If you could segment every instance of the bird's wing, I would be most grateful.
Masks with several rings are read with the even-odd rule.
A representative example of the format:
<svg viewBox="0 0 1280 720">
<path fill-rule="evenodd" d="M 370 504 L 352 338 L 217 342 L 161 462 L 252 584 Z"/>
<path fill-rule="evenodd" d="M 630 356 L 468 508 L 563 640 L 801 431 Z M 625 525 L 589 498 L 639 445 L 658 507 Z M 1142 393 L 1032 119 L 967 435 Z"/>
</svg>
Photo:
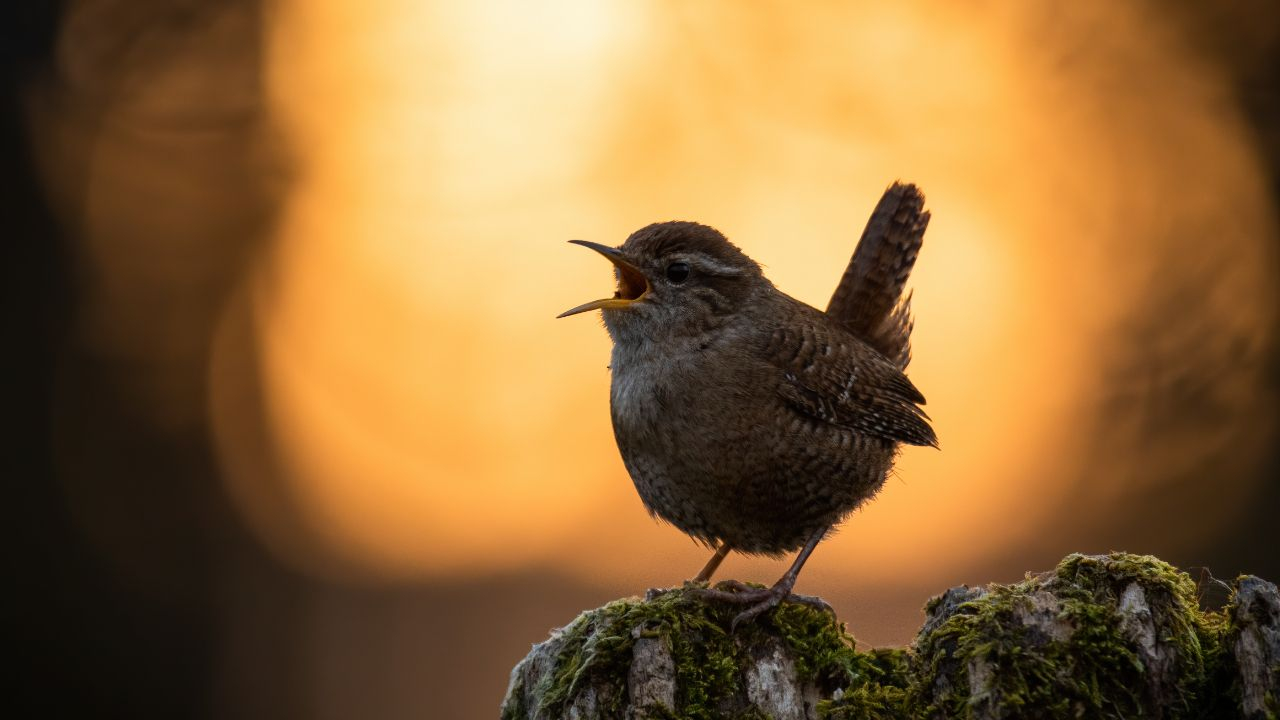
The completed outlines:
<svg viewBox="0 0 1280 720">
<path fill-rule="evenodd" d="M 774 331 L 770 337 L 766 356 L 782 376 L 778 388 L 783 400 L 797 412 L 820 421 L 849 428 L 861 433 L 913 445 L 938 445 L 926 414 L 917 406 L 924 403 L 924 397 L 892 363 L 859 339 L 815 316 L 811 322 L 799 322 Z"/>
<path fill-rule="evenodd" d="M 917 257 L 931 215 L 924 208 L 924 196 L 916 185 L 896 182 L 885 191 L 872 214 L 843 276 L 828 305 L 827 314 L 890 361 L 899 369 L 905 369 L 910 360 L 910 335 L 913 323 L 910 308 L 910 296 L 903 297 L 904 288 Z"/>
</svg>

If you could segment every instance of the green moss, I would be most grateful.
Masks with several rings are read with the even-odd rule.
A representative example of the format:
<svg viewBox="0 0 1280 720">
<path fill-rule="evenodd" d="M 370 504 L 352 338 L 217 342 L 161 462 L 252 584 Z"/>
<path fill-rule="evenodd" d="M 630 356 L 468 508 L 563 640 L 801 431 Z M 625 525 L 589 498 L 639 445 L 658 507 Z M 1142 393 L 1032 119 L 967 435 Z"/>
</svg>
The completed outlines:
<svg viewBox="0 0 1280 720">
<path fill-rule="evenodd" d="M 1228 718 L 1240 715 L 1240 678 L 1228 648 L 1240 631 L 1231 624 L 1237 601 L 1220 612 L 1201 610 L 1191 577 L 1152 557 L 1115 553 L 1105 556 L 1068 555 L 1055 570 L 1009 585 L 953 589 L 929 602 L 927 620 L 914 648 L 858 651 L 844 627 L 830 615 L 799 604 L 786 604 L 729 633 L 730 622 L 741 607 L 706 601 L 684 589 L 658 593 L 648 600 L 626 599 L 584 614 L 559 634 L 555 664 L 529 696 L 538 698 L 542 717 L 559 717 L 587 684 L 606 696 L 595 698 L 603 714 L 620 716 L 628 701 L 627 680 L 637 637 L 658 638 L 671 653 L 676 685 L 674 708 L 650 709 L 653 718 L 764 718 L 747 702 L 743 668 L 761 648 L 781 642 L 789 650 L 801 680 L 812 682 L 819 692 L 818 716 L 830 720 L 993 717 L 1000 718 Z M 528 717 L 522 689 L 517 686 L 503 717 Z"/>
<path fill-rule="evenodd" d="M 744 696 L 742 666 L 749 658 L 749 650 L 772 638 L 782 641 L 792 652 L 800 679 L 814 682 L 825 696 L 840 688 L 862 688 L 892 677 L 898 696 L 905 681 L 901 674 L 906 662 L 904 651 L 855 652 L 852 638 L 831 615 L 803 605 L 787 603 L 731 634 L 727 628 L 740 607 L 705 601 L 681 589 L 660 593 L 648 600 L 623 599 L 582 615 L 561 633 L 562 645 L 556 666 L 535 695 L 541 697 L 541 710 L 552 717 L 561 714 L 580 688 L 595 680 L 604 680 L 611 694 L 598 700 L 608 712 L 620 711 L 627 701 L 625 684 L 635 642 L 634 628 L 645 636 L 661 638 L 670 651 L 675 667 L 677 716 L 694 720 L 742 715 L 750 709 L 733 705 Z M 879 698 L 886 703 L 897 695 L 890 693 Z M 836 715 L 832 717 L 859 717 L 855 715 Z"/>
<path fill-rule="evenodd" d="M 819 717 L 825 720 L 908 720 L 912 717 L 907 710 L 905 691 L 900 687 L 874 684 L 867 684 L 842 693 L 839 699 L 820 701 L 818 705 Z"/>
<path fill-rule="evenodd" d="M 625 700 L 625 682 L 635 640 L 632 630 L 639 626 L 646 632 L 661 626 L 676 627 L 682 620 L 682 613 L 676 612 L 677 605 L 671 596 L 661 596 L 653 601 L 642 602 L 635 599 L 623 599 L 612 602 L 599 609 L 584 613 L 560 633 L 562 643 L 554 670 L 546 676 L 536 695 L 541 698 L 541 710 L 551 716 L 559 716 L 580 687 L 595 678 L 606 678 L 613 695 L 599 699 L 604 707 L 612 711 L 620 710 Z"/>
<path fill-rule="evenodd" d="M 907 690 L 912 679 L 913 663 L 911 654 L 905 649 L 885 648 L 854 654 L 848 684 L 831 700 L 820 701 L 817 708 L 819 717 L 828 720 L 905 720 L 909 717 L 907 701 Z"/>
<path fill-rule="evenodd" d="M 1155 558 L 1117 553 L 1101 557 L 1069 555 L 1053 573 L 1029 578 L 1011 586 L 992 586 L 986 594 L 960 605 L 918 645 L 923 676 L 908 700 L 926 716 L 967 717 L 977 709 L 994 716 L 1059 718 L 1074 717 L 1123 718 L 1150 715 L 1155 710 L 1151 682 L 1173 690 L 1176 699 L 1162 708 L 1166 717 L 1199 717 L 1199 702 L 1219 650 L 1220 619 L 1199 610 L 1193 581 L 1185 574 Z M 1166 668 L 1148 668 L 1126 632 L 1120 607 L 1125 589 L 1135 582 L 1142 588 L 1149 609 L 1156 643 L 1175 648 Z"/>
<path fill-rule="evenodd" d="M 1079 608 L 1075 624 L 1086 631 L 1079 633 L 1082 642 L 1092 642 L 1104 649 L 1111 649 L 1116 640 L 1112 634 L 1102 638 L 1102 630 L 1112 627 L 1105 611 L 1113 608 L 1128 585 L 1136 581 L 1146 593 L 1158 641 L 1172 643 L 1175 649 L 1174 662 L 1167 686 L 1180 695 L 1170 709 L 1173 717 L 1203 717 L 1196 707 L 1204 695 L 1211 668 L 1217 665 L 1222 649 L 1220 641 L 1225 620 L 1221 613 L 1201 612 L 1195 584 L 1188 575 L 1153 557 L 1114 553 L 1104 558 L 1075 555 L 1068 556 L 1058 567 L 1057 577 L 1079 589 L 1070 596 L 1072 605 Z M 1138 669 L 1145 672 L 1151 670 L 1138 663 Z"/>
</svg>

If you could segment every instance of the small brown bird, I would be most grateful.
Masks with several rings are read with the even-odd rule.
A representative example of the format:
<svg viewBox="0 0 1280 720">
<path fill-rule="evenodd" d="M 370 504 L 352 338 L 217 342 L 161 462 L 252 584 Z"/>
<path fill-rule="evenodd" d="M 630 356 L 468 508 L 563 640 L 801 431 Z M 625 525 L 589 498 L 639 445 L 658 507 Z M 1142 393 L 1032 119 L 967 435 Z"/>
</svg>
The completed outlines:
<svg viewBox="0 0 1280 720">
<path fill-rule="evenodd" d="M 830 529 L 881 488 L 900 444 L 938 446 L 923 410 L 924 398 L 902 373 L 909 361 L 910 299 L 902 294 L 929 219 L 917 187 L 894 183 L 877 206 L 825 314 L 781 292 L 762 273 L 760 266 L 713 228 L 692 222 L 665 222 L 642 227 L 617 248 L 580 240 L 570 241 L 599 252 L 613 263 L 618 284 L 615 296 L 577 306 L 559 317 L 599 309 L 612 340 L 611 412 L 615 436 L 625 465 L 648 511 L 717 550 L 693 582 L 707 582 L 729 551 L 773 556 L 801 550 L 787 573 L 768 590 L 731 581 L 699 591 L 713 598 L 748 605 L 732 624 L 748 621 L 786 599 L 827 607 L 819 599 L 790 594 L 803 564 Z"/>
</svg>

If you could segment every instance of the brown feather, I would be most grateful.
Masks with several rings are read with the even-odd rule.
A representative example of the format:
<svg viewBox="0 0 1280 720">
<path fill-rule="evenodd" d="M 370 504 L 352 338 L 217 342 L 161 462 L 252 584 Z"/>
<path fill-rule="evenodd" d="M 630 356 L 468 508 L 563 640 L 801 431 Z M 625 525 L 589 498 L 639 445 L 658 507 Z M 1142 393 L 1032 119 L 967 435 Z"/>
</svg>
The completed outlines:
<svg viewBox="0 0 1280 720">
<path fill-rule="evenodd" d="M 903 297 L 904 289 L 919 252 L 931 214 L 924 209 L 924 197 L 917 185 L 895 182 L 885 192 L 872 214 L 844 274 L 829 303 L 827 313 L 899 368 L 904 370 L 910 361 L 910 335 L 913 324 L 910 309 L 910 296 Z"/>
</svg>

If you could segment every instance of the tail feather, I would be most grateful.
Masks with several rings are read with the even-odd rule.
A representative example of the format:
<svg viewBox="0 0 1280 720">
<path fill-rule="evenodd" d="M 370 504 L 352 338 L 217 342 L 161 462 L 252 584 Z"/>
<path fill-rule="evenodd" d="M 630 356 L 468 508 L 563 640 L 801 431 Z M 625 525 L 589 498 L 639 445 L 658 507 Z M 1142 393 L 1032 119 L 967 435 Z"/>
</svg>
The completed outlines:
<svg viewBox="0 0 1280 720">
<path fill-rule="evenodd" d="M 896 182 L 885 191 L 870 218 L 845 272 L 828 305 L 827 313 L 901 369 L 905 369 L 910 360 L 910 334 L 913 326 L 909 295 L 903 296 L 904 289 L 919 252 L 931 214 L 924 209 L 924 196 L 916 185 Z"/>
</svg>

